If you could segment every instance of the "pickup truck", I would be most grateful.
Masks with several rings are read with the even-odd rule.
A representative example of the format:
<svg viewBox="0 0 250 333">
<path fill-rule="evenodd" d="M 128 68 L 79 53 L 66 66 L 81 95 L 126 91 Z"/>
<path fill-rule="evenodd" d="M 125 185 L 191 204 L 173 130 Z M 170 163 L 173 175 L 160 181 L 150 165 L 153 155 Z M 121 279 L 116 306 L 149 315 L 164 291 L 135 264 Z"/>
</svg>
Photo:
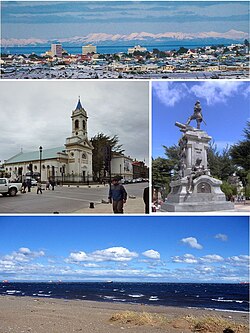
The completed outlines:
<svg viewBox="0 0 250 333">
<path fill-rule="evenodd" d="M 6 178 L 0 178 L 0 194 L 4 195 L 2 196 L 7 196 L 9 194 L 11 196 L 15 196 L 17 192 L 21 190 L 22 184 L 23 183 L 16 183 L 8 182 L 10 181 Z"/>
</svg>

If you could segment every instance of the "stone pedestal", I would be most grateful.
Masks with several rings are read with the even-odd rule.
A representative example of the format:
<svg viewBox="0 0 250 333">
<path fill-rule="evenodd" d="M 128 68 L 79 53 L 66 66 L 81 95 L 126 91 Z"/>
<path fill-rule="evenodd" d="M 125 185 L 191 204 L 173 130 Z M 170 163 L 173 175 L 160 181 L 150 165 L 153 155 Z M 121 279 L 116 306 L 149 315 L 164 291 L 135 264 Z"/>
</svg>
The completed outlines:
<svg viewBox="0 0 250 333">
<path fill-rule="evenodd" d="M 176 123 L 176 126 L 180 127 L 183 134 L 179 142 L 180 150 L 179 179 L 175 180 L 170 183 L 171 191 L 166 200 L 161 207 L 163 211 L 176 212 L 204 212 L 209 211 L 232 210 L 234 207 L 233 203 L 227 202 L 224 193 L 220 190 L 221 181 L 216 179 L 211 176 L 207 160 L 207 151 L 209 146 L 209 142 L 212 138 L 204 131 L 196 128 L 178 123 Z"/>
<path fill-rule="evenodd" d="M 193 189 L 191 193 L 187 190 L 189 186 L 188 176 L 170 183 L 171 191 L 166 200 L 162 205 L 162 210 L 172 212 L 202 212 L 211 211 L 230 210 L 234 209 L 234 205 L 230 202 L 226 201 L 225 194 L 221 191 L 220 186 L 222 182 L 210 176 L 206 175 L 202 175 L 193 181 Z"/>
</svg>

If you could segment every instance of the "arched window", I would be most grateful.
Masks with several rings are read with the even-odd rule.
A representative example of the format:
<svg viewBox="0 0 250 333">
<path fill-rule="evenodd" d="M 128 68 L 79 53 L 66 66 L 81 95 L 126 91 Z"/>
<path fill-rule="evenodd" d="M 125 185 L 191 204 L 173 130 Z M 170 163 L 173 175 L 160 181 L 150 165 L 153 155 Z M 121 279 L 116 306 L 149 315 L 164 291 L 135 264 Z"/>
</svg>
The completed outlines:
<svg viewBox="0 0 250 333">
<path fill-rule="evenodd" d="M 75 120 L 75 130 L 79 129 L 79 120 Z"/>
<path fill-rule="evenodd" d="M 83 124 L 82 122 L 83 126 L 83 130 L 87 129 L 86 128 L 86 123 L 83 119 Z"/>
</svg>

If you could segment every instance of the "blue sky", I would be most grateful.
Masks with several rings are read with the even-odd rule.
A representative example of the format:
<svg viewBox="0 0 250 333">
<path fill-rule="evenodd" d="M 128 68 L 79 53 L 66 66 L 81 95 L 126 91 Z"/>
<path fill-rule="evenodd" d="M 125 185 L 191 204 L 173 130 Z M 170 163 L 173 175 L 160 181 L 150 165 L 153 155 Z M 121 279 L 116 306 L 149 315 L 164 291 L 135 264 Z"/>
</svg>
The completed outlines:
<svg viewBox="0 0 250 333">
<path fill-rule="evenodd" d="M 248 217 L 244 216 L 176 217 L 126 217 L 62 217 L 53 216 L 47 217 L 0 216 L 1 235 L 0 246 L 0 279 L 17 280 L 30 280 L 97 281 L 110 279 L 120 281 L 204 282 L 238 282 L 247 280 L 249 259 L 248 255 L 249 243 Z"/>
<path fill-rule="evenodd" d="M 107 2 L 103 1 L 77 1 L 2 1 L 2 38 L 65 38 L 76 36 L 86 35 L 90 33 L 101 33 L 124 34 L 146 31 L 152 33 L 160 33 L 169 31 L 188 32 L 195 32 L 210 31 L 225 32 L 232 29 L 248 32 L 248 2 L 242 1 L 209 1 L 198 1 L 193 2 L 187 1 L 179 1 L 175 2 L 171 1 L 140 1 L 136 2 L 132 1 L 111 1 Z"/>
<path fill-rule="evenodd" d="M 249 82 L 209 80 L 211 81 L 204 81 L 152 82 L 152 131 L 153 159 L 159 156 L 164 157 L 164 149 L 161 145 L 170 146 L 177 144 L 182 134 L 179 129 L 174 125 L 176 121 L 184 123 L 193 112 L 194 104 L 198 99 L 201 103 L 203 116 L 207 126 L 202 122 L 201 129 L 205 130 L 213 139 L 219 151 L 221 151 L 228 145 L 234 144 L 243 139 L 243 130 L 246 126 L 247 120 L 250 120 L 249 101 L 250 86 Z M 194 121 L 189 124 L 196 127 L 196 122 Z"/>
</svg>

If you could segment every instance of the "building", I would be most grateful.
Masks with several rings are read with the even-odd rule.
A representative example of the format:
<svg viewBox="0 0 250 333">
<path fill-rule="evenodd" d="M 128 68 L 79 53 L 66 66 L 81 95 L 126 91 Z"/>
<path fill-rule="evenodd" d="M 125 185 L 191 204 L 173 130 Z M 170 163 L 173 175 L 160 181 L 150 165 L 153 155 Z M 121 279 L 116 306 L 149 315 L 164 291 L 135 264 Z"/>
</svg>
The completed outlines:
<svg viewBox="0 0 250 333">
<path fill-rule="evenodd" d="M 97 53 L 96 46 L 92 45 L 93 44 L 89 44 L 87 45 L 82 47 L 82 55 L 85 55 L 93 53 Z"/>
<path fill-rule="evenodd" d="M 17 179 L 22 180 L 27 177 L 41 177 L 42 181 L 44 181 L 50 178 L 60 181 L 81 182 L 92 181 L 92 153 L 93 147 L 88 139 L 87 124 L 88 119 L 86 110 L 82 106 L 79 98 L 76 108 L 72 112 L 71 118 L 72 120 L 72 132 L 70 137 L 66 138 L 66 142 L 63 146 L 47 149 L 41 146 L 36 151 L 28 152 L 24 152 L 22 151 L 4 162 L 4 169 L 11 179 Z"/>
<path fill-rule="evenodd" d="M 124 179 L 125 180 L 132 180 L 133 178 L 133 166 L 132 168 L 133 159 L 122 154 L 116 153 L 112 153 L 111 168 L 111 177 L 118 176 L 118 175 Z"/>
<path fill-rule="evenodd" d="M 133 171 L 133 179 L 139 179 L 137 178 L 148 179 L 149 177 L 149 170 L 148 168 L 143 161 L 135 161 L 132 163 Z"/>
<path fill-rule="evenodd" d="M 62 58 L 62 50 L 63 52 L 62 45 L 60 44 L 51 44 L 51 53 L 53 57 L 56 56 L 60 58 Z"/>
<path fill-rule="evenodd" d="M 134 46 L 133 48 L 128 48 L 128 54 L 133 54 L 135 52 L 146 52 L 147 50 L 147 48 L 143 47 L 139 46 L 141 45 L 136 45 L 138 46 Z"/>
</svg>

